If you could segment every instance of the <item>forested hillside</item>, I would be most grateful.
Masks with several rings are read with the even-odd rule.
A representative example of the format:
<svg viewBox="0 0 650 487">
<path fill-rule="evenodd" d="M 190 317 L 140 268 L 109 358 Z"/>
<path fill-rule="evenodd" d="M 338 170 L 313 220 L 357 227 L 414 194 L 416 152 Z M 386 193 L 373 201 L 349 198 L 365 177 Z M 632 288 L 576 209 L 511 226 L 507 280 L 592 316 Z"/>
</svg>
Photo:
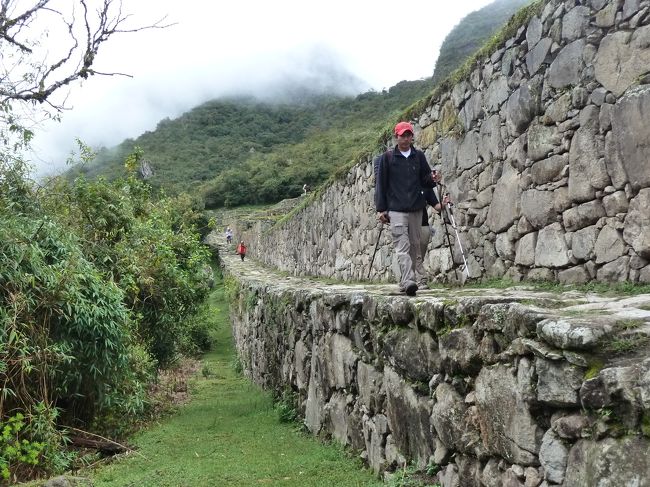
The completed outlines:
<svg viewBox="0 0 650 487">
<path fill-rule="evenodd" d="M 342 161 L 348 161 L 362 148 L 376 143 L 377 134 L 385 123 L 405 108 L 431 91 L 433 83 L 429 80 L 401 81 L 387 91 L 377 92 L 372 91 L 353 97 L 314 95 L 311 99 L 304 98 L 297 104 L 275 104 L 250 98 L 235 98 L 214 100 L 195 108 L 175 120 L 162 120 L 155 130 L 125 141 L 115 148 L 100 150 L 94 162 L 74 170 L 72 174 L 83 172 L 89 177 L 104 175 L 111 179 L 122 173 L 122 160 L 138 145 L 155 171 L 149 182 L 155 187 L 161 187 L 172 193 L 191 190 L 195 194 L 198 186 L 208 206 L 234 206 L 246 203 L 265 203 L 299 195 L 303 184 L 317 185 L 325 180 Z"/>
<path fill-rule="evenodd" d="M 433 75 L 433 80 L 436 84 L 441 81 L 457 68 L 471 55 L 476 51 L 514 14 L 525 5 L 531 3 L 533 0 L 495 0 L 494 2 L 477 11 L 471 13 L 462 19 L 460 23 L 451 31 L 442 44 Z"/>
</svg>

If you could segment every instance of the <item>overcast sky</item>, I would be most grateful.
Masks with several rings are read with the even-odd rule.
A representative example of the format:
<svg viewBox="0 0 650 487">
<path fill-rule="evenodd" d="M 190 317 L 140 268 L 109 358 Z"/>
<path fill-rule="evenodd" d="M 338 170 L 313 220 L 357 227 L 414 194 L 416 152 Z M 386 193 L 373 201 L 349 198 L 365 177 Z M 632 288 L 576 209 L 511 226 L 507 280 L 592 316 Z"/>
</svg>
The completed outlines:
<svg viewBox="0 0 650 487">
<path fill-rule="evenodd" d="M 50 122 L 37 131 L 32 158 L 39 174 L 58 172 L 72 149 L 77 137 L 94 147 L 114 146 L 126 138 L 134 138 L 146 131 L 155 129 L 157 122 L 166 117 L 174 118 L 202 102 L 227 94 L 264 92 L 264 86 L 282 79 L 314 77 L 329 63 L 335 64 L 362 80 L 363 87 L 378 90 L 392 86 L 402 80 L 412 80 L 431 76 L 441 43 L 450 30 L 467 14 L 488 4 L 492 0 L 413 0 L 409 2 L 391 2 L 384 0 L 329 0 L 319 3 L 302 0 L 255 0 L 227 2 L 214 0 L 123 0 L 123 11 L 132 14 L 131 25 L 151 23 L 167 14 L 167 22 L 177 24 L 166 29 L 145 31 L 113 37 L 101 47 L 95 67 L 97 71 L 128 73 L 134 77 L 93 77 L 71 88 L 68 101 L 71 110 L 64 112 L 61 123 Z"/>
</svg>

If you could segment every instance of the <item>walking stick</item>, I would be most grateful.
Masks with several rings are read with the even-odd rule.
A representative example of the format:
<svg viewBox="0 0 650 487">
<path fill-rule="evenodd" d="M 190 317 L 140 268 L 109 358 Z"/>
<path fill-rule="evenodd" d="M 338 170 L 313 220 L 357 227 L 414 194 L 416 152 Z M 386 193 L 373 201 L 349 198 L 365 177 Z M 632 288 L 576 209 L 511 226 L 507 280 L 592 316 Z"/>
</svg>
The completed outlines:
<svg viewBox="0 0 650 487">
<path fill-rule="evenodd" d="M 459 246 L 459 249 L 461 253 L 465 267 L 464 272 L 467 278 L 471 277 L 470 276 L 468 266 L 464 252 L 462 246 L 456 223 L 453 215 L 452 208 L 453 204 L 450 202 L 447 203 L 448 216 L 449 215 L 452 227 L 454 229 Z"/>
<path fill-rule="evenodd" d="M 369 270 L 367 278 L 369 279 L 372 271 L 372 266 L 374 262 L 375 256 L 377 252 L 384 226 L 384 224 L 382 223 L 375 247 L 371 260 L 369 268 Z"/>
<path fill-rule="evenodd" d="M 452 263 L 457 281 L 459 280 L 457 269 L 455 265 L 454 259 L 454 255 L 450 237 L 448 230 L 447 223 L 450 219 L 441 214 L 443 225 L 447 239 L 448 245 L 452 259 Z M 446 211 L 445 205 L 442 205 L 442 199 L 440 196 L 441 191 L 438 190 L 438 199 L 441 204 L 441 210 Z M 436 189 L 438 189 L 438 183 L 436 184 Z"/>
</svg>

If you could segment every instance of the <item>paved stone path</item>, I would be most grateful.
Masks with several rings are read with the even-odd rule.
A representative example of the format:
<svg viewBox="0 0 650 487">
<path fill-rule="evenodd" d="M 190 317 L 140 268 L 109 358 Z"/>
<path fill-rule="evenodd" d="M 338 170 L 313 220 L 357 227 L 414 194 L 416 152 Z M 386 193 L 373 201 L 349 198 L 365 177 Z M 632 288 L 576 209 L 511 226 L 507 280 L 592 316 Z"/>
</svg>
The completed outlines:
<svg viewBox="0 0 650 487">
<path fill-rule="evenodd" d="M 551 308 L 564 316 L 577 318 L 591 315 L 610 316 L 614 321 L 627 320 L 643 320 L 648 336 L 650 336 L 650 294 L 628 295 L 609 295 L 571 290 L 563 292 L 542 291 L 531 284 L 523 284 L 507 288 L 457 287 L 438 287 L 418 291 L 416 296 L 410 299 L 416 302 L 455 300 L 474 297 L 482 301 L 504 301 L 523 302 L 533 307 L 537 306 L 547 309 Z M 216 242 L 212 239 L 207 243 L 217 249 L 227 271 L 243 279 L 271 283 L 286 289 L 307 289 L 331 293 L 367 293 L 375 295 L 406 297 L 398 289 L 397 284 L 375 283 L 338 283 L 319 278 L 290 276 L 270 268 L 252 259 L 246 258 L 243 263 L 232 247 Z M 643 330 L 636 326 L 637 333 Z"/>
</svg>

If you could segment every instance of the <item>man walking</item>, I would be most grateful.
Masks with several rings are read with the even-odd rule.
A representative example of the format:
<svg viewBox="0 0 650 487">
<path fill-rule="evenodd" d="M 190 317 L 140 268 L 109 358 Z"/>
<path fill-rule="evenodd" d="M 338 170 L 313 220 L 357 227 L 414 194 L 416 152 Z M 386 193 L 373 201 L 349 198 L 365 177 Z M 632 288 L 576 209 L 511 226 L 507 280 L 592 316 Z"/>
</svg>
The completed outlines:
<svg viewBox="0 0 650 487">
<path fill-rule="evenodd" d="M 421 235 L 422 212 L 426 203 L 422 192 L 423 188 L 432 188 L 435 184 L 434 176 L 423 152 L 412 146 L 414 131 L 413 126 L 407 122 L 399 122 L 394 129 L 394 133 L 397 138 L 397 145 L 382 156 L 376 176 L 376 207 L 378 218 L 383 224 L 390 223 L 390 228 L 400 270 L 400 290 L 410 296 L 415 296 L 417 289 L 415 267 L 421 256 L 420 243 Z"/>
</svg>

